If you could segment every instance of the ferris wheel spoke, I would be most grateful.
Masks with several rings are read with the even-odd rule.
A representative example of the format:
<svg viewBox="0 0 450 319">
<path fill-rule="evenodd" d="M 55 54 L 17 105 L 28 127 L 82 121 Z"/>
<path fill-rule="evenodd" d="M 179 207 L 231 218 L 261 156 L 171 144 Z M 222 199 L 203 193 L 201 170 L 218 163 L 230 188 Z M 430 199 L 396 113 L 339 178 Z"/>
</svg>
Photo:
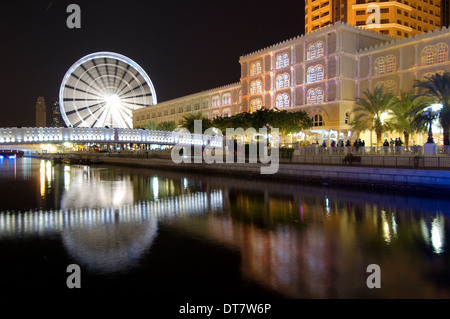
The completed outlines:
<svg viewBox="0 0 450 319">
<path fill-rule="evenodd" d="M 150 97 L 152 96 L 152 93 L 150 92 L 148 93 L 137 95 L 125 97 L 121 96 L 119 97 L 123 100 L 135 98 L 139 98 Z"/>
<path fill-rule="evenodd" d="M 96 96 L 100 98 L 101 98 L 101 96 L 91 92 L 89 92 L 85 90 L 81 89 L 77 87 L 74 87 L 70 85 L 66 85 L 67 88 L 76 91 L 91 95 Z"/>
<path fill-rule="evenodd" d="M 90 109 L 98 106 L 100 108 L 105 105 L 106 105 L 106 102 L 102 102 L 98 103 L 83 107 L 75 110 L 69 111 L 66 112 L 67 115 L 70 115 L 81 111 L 88 110 Z"/>
<path fill-rule="evenodd" d="M 145 84 L 139 84 L 133 88 L 124 93 L 118 94 L 120 97 L 125 96 L 128 94 L 133 92 L 137 90 L 137 89 L 141 89 L 147 85 L 147 83 L 143 83 Z"/>
<path fill-rule="evenodd" d="M 71 76 L 72 77 L 73 77 L 79 81 L 86 85 L 87 88 L 91 88 L 93 89 L 100 94 L 102 94 L 102 92 L 98 89 L 92 86 L 83 79 L 76 75 L 77 74 L 72 73 Z"/>
</svg>

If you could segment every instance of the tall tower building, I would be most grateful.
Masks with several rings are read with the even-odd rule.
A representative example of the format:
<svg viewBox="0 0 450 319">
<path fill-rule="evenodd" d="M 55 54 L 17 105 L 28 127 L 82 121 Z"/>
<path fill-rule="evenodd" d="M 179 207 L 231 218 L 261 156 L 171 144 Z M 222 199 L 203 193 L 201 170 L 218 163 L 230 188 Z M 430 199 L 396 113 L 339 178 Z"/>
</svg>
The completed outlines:
<svg viewBox="0 0 450 319">
<path fill-rule="evenodd" d="M 45 98 L 41 96 L 39 97 L 38 98 L 36 104 L 36 127 L 46 127 L 47 120 L 46 119 L 46 107 Z"/>
<path fill-rule="evenodd" d="M 441 3 L 441 26 L 446 26 L 448 29 L 450 26 L 450 0 L 442 0 Z"/>
<path fill-rule="evenodd" d="M 439 28 L 444 20 L 443 15 L 445 2 L 448 8 L 448 0 L 412 0 L 408 1 L 392 0 L 305 0 L 305 33 L 312 32 L 329 24 L 339 21 L 343 22 L 363 28 L 371 29 L 390 36 L 402 38 L 411 36 Z"/>
<path fill-rule="evenodd" d="M 50 126 L 53 127 L 65 127 L 65 125 L 62 119 L 62 117 L 60 111 L 59 103 L 57 98 L 52 98 L 51 103 L 51 110 L 52 114 L 51 118 L 51 122 Z"/>
</svg>

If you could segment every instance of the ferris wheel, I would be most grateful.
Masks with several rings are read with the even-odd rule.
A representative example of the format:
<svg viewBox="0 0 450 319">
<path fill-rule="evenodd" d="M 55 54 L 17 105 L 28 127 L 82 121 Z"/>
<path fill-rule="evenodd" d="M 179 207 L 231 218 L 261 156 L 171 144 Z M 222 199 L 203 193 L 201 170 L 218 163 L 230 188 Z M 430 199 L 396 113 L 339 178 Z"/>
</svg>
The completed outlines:
<svg viewBox="0 0 450 319">
<path fill-rule="evenodd" d="M 62 117 L 68 127 L 100 127 L 123 128 L 132 128 L 132 111 L 140 108 L 157 104 L 156 92 L 150 79 L 143 69 L 136 63 L 130 59 L 120 54 L 109 52 L 98 52 L 86 56 L 77 61 L 66 73 L 61 84 L 59 94 L 59 102 Z"/>
</svg>

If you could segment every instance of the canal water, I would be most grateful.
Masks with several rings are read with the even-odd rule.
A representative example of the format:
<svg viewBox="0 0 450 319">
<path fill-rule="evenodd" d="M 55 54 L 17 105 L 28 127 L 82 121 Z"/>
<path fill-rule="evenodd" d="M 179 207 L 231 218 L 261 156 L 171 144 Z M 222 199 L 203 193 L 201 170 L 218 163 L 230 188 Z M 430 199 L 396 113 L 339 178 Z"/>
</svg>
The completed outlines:
<svg viewBox="0 0 450 319">
<path fill-rule="evenodd" d="M 144 297 L 154 301 L 163 298 L 216 298 L 264 300 L 275 298 L 299 299 L 346 298 L 450 298 L 449 245 L 450 221 L 449 197 L 439 196 L 380 192 L 264 180 L 255 180 L 116 166 L 89 166 L 54 164 L 49 160 L 20 158 L 0 160 L 0 299 L 48 296 Z M 79 283 L 80 288 L 68 288 Z"/>
</svg>

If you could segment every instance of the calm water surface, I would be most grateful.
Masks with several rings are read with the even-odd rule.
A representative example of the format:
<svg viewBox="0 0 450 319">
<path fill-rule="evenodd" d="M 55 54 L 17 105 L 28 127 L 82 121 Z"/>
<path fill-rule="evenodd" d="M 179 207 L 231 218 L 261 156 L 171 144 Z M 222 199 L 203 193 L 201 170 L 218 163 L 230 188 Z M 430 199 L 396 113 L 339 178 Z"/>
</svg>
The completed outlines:
<svg viewBox="0 0 450 319">
<path fill-rule="evenodd" d="M 410 196 L 288 183 L 262 181 L 175 172 L 161 172 L 144 169 L 107 166 L 80 166 L 56 165 L 47 160 L 25 158 L 16 160 L 0 159 L 0 297 L 71 294 L 104 296 L 193 297 L 306 298 L 450 298 L 449 250 L 450 216 L 450 198 Z M 381 270 L 381 289 L 369 289 L 366 284 L 369 264 L 378 264 Z M 81 289 L 66 288 L 69 264 L 78 264 L 81 270 Z"/>
</svg>

